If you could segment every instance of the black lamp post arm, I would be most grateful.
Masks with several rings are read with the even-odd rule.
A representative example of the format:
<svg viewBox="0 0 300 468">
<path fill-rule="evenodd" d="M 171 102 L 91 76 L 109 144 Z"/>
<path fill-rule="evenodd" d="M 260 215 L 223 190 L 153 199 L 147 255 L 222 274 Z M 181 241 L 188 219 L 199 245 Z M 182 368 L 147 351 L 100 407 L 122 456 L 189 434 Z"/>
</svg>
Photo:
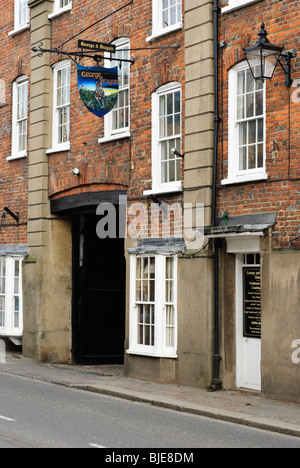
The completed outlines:
<svg viewBox="0 0 300 468">
<path fill-rule="evenodd" d="M 285 84 L 288 88 L 292 85 L 293 81 L 291 78 L 291 59 L 297 57 L 297 53 L 293 52 L 286 52 L 281 54 L 278 61 L 286 76 L 285 79 Z"/>
</svg>

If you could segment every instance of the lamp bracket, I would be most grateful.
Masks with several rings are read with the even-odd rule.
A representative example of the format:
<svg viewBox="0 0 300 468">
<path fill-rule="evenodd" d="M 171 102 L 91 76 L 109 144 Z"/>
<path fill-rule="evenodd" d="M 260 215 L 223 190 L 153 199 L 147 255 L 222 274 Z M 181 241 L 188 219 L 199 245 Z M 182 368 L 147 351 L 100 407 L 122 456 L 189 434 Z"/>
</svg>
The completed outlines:
<svg viewBox="0 0 300 468">
<path fill-rule="evenodd" d="M 297 53 L 288 51 L 281 54 L 278 61 L 286 76 L 285 79 L 285 84 L 288 88 L 292 85 L 293 81 L 291 77 L 291 59 L 292 59 L 297 57 Z"/>
</svg>

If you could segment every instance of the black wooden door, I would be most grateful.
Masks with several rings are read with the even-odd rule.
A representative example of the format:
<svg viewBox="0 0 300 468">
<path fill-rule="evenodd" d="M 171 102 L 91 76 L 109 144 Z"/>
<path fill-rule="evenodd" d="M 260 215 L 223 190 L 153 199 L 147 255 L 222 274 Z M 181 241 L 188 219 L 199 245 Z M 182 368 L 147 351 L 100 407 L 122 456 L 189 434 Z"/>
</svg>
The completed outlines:
<svg viewBox="0 0 300 468">
<path fill-rule="evenodd" d="M 82 215 L 75 218 L 73 224 L 73 353 L 75 362 L 83 364 L 118 364 L 124 362 L 125 316 L 125 272 L 124 239 L 99 239 L 96 233 L 96 226 L 99 219 L 93 215 Z"/>
</svg>

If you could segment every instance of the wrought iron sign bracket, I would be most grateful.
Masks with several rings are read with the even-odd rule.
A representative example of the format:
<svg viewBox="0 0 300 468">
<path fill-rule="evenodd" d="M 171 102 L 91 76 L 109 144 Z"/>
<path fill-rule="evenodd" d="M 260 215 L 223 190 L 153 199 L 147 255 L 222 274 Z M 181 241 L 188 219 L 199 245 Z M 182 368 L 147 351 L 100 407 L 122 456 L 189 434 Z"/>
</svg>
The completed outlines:
<svg viewBox="0 0 300 468">
<path fill-rule="evenodd" d="M 106 59 L 110 60 L 117 61 L 121 64 L 123 62 L 134 64 L 134 59 L 124 59 L 116 58 L 111 56 L 109 58 L 93 53 L 84 52 L 83 50 L 79 51 L 71 52 L 57 49 L 59 48 L 49 49 L 43 48 L 43 43 L 41 42 L 36 48 L 36 46 L 31 49 L 34 52 L 38 53 L 38 56 L 42 56 L 45 53 L 51 53 L 59 55 L 63 55 L 68 56 L 77 66 L 83 58 L 88 58 L 92 59 L 97 63 L 101 60 Z"/>
</svg>

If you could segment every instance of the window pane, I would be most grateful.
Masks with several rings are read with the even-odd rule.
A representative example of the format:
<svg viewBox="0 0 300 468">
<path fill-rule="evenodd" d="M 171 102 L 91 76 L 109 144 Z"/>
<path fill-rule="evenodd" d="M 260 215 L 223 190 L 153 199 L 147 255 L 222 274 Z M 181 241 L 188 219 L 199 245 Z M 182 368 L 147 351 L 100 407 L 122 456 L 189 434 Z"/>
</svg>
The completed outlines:
<svg viewBox="0 0 300 468">
<path fill-rule="evenodd" d="M 249 122 L 249 128 L 248 132 L 249 132 L 248 140 L 249 144 L 255 143 L 256 141 L 256 120 Z"/>
<path fill-rule="evenodd" d="M 165 137 L 165 118 L 163 117 L 162 116 L 159 120 L 159 138 L 161 139 Z"/>
<path fill-rule="evenodd" d="M 165 96 L 163 95 L 164 96 L 160 96 L 159 101 L 159 116 L 164 116 L 165 114 Z"/>
<path fill-rule="evenodd" d="M 168 177 L 169 170 L 168 166 L 168 162 L 167 161 L 163 161 L 161 167 L 161 179 L 162 183 L 166 183 L 169 182 Z"/>
<path fill-rule="evenodd" d="M 117 110 L 113 110 L 112 113 L 113 124 L 112 125 L 113 130 L 116 130 L 118 127 L 118 112 Z"/>
<path fill-rule="evenodd" d="M 174 319 L 174 307 L 172 306 L 167 306 L 166 309 L 166 346 L 169 347 L 174 347 L 175 343 L 174 342 L 174 324 L 175 326 Z"/>
<path fill-rule="evenodd" d="M 252 117 L 254 114 L 254 94 L 252 93 L 246 95 L 246 117 Z"/>
<path fill-rule="evenodd" d="M 150 302 L 154 302 L 155 300 L 155 282 L 154 280 L 150 280 L 149 285 L 150 283 Z"/>
<path fill-rule="evenodd" d="M 254 169 L 256 166 L 256 145 L 255 145 L 248 147 L 248 169 Z"/>
<path fill-rule="evenodd" d="M 258 142 L 262 142 L 264 139 L 264 121 L 263 119 L 259 119 L 257 122 L 258 128 L 258 135 L 257 140 Z"/>
<path fill-rule="evenodd" d="M 149 267 L 150 273 L 150 279 L 155 279 L 155 259 L 154 257 L 150 257 L 150 269 Z"/>
<path fill-rule="evenodd" d="M 176 114 L 175 116 L 175 120 L 174 125 L 175 125 L 174 132 L 175 135 L 181 134 L 181 116 L 180 114 Z"/>
<path fill-rule="evenodd" d="M 173 94 L 168 94 L 167 97 L 167 115 L 172 115 L 173 113 Z"/>
<path fill-rule="evenodd" d="M 136 261 L 136 277 L 137 279 L 141 278 L 141 258 L 137 258 Z"/>
<path fill-rule="evenodd" d="M 167 258 L 166 261 L 166 279 L 173 279 L 173 259 L 171 258 Z"/>
<path fill-rule="evenodd" d="M 240 124 L 239 125 L 239 145 L 246 145 L 247 143 L 247 123 L 245 122 Z"/>
<path fill-rule="evenodd" d="M 161 156 L 162 162 L 163 162 L 169 159 L 168 148 L 168 142 L 166 141 L 161 144 Z"/>
<path fill-rule="evenodd" d="M 264 165 L 264 146 L 263 144 L 259 144 L 257 148 L 258 154 L 257 159 L 258 159 L 257 163 L 257 167 L 263 167 Z"/>
<path fill-rule="evenodd" d="M 15 296 L 14 299 L 14 327 L 17 328 L 19 327 L 19 323 L 20 311 L 19 306 L 20 308 L 19 300 L 19 296 Z"/>
<path fill-rule="evenodd" d="M 262 115 L 263 113 L 263 91 L 261 91 L 256 93 L 256 111 L 255 115 Z"/>
<path fill-rule="evenodd" d="M 174 96 L 175 98 L 175 113 L 181 113 L 181 94 L 178 90 L 178 92 L 175 92 Z"/>
<path fill-rule="evenodd" d="M 245 115 L 244 102 L 245 102 L 244 95 L 240 96 L 238 96 L 237 101 L 237 118 L 238 120 L 243 119 Z"/>
<path fill-rule="evenodd" d="M 172 115 L 167 117 L 167 132 L 166 136 L 168 136 L 169 137 L 174 135 L 173 121 L 173 117 Z"/>
<path fill-rule="evenodd" d="M 237 73 L 237 94 L 240 95 L 245 93 L 245 72 L 243 71 Z"/>
<path fill-rule="evenodd" d="M 4 327 L 5 325 L 5 297 L 1 295 L 0 296 L 0 327 Z"/>
<path fill-rule="evenodd" d="M 239 150 L 239 170 L 246 170 L 247 168 L 247 147 L 241 147 Z"/>
<path fill-rule="evenodd" d="M 175 181 L 175 173 L 176 175 L 175 168 L 175 161 L 173 160 L 171 161 L 169 161 L 169 181 Z"/>
<path fill-rule="evenodd" d="M 246 91 L 247 93 L 255 91 L 254 90 L 254 80 L 251 72 L 250 69 L 247 69 L 246 74 Z"/>
</svg>

